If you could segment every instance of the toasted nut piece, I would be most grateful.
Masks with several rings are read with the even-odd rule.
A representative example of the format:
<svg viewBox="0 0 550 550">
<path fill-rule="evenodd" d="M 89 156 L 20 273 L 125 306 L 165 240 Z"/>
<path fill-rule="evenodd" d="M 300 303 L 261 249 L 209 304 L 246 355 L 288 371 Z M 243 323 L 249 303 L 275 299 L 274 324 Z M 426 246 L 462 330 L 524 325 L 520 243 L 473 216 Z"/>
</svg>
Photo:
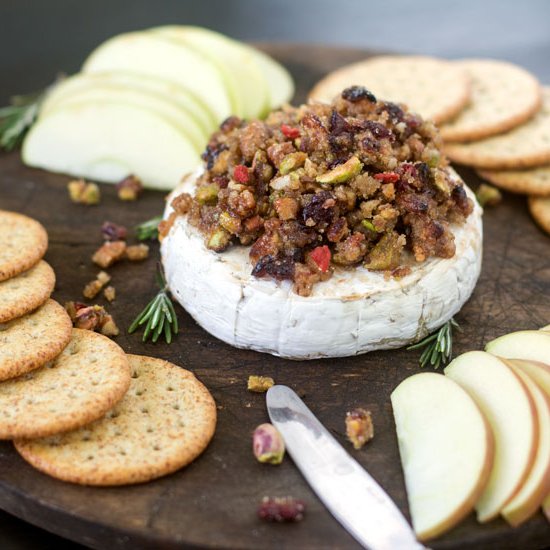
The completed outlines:
<svg viewBox="0 0 550 550">
<path fill-rule="evenodd" d="M 113 318 L 110 314 L 106 314 L 100 323 L 100 331 L 103 335 L 111 337 L 112 336 L 117 336 L 120 332 Z"/>
<path fill-rule="evenodd" d="M 353 445 L 355 449 L 359 449 L 374 437 L 374 428 L 370 411 L 368 411 L 362 408 L 357 408 L 348 412 L 347 411 L 345 420 L 346 428 L 346 434 L 348 438 Z"/>
<path fill-rule="evenodd" d="M 287 220 L 296 219 L 299 207 L 298 203 L 295 199 L 288 197 L 285 197 L 274 200 L 274 206 L 280 219 Z"/>
<path fill-rule="evenodd" d="M 479 204 L 483 207 L 489 207 L 494 206 L 498 204 L 502 201 L 502 195 L 499 189 L 493 186 L 483 183 L 479 187 L 476 193 L 476 198 Z"/>
<path fill-rule="evenodd" d="M 331 170 L 321 175 L 316 178 L 317 182 L 322 183 L 336 184 L 337 183 L 343 183 L 358 175 L 363 167 L 363 163 L 355 156 L 353 156 L 344 163 L 337 166 Z"/>
<path fill-rule="evenodd" d="M 114 287 L 113 286 L 109 286 L 104 289 L 103 293 L 105 298 L 106 299 L 110 302 L 114 301 L 116 297 L 116 291 Z"/>
<path fill-rule="evenodd" d="M 131 201 L 136 200 L 143 190 L 143 186 L 141 180 L 134 175 L 130 175 L 119 182 L 116 187 L 117 189 L 118 199 L 126 201 Z"/>
<path fill-rule="evenodd" d="M 96 251 L 92 257 L 92 261 L 101 267 L 106 268 L 122 258 L 126 249 L 126 243 L 123 241 L 114 241 L 112 242 L 106 242 Z"/>
<path fill-rule="evenodd" d="M 261 393 L 266 391 L 275 384 L 273 378 L 269 377 L 260 376 L 254 375 L 250 375 L 248 379 L 247 389 L 250 391 L 255 392 Z"/>
<path fill-rule="evenodd" d="M 149 246 L 143 243 L 136 245 L 128 246 L 125 251 L 126 258 L 131 261 L 139 261 L 144 260 L 148 257 L 149 251 Z"/>
<path fill-rule="evenodd" d="M 105 271 L 101 271 L 97 274 L 96 279 L 104 285 L 108 283 L 111 279 L 111 276 L 107 273 Z"/>
<path fill-rule="evenodd" d="M 67 186 L 67 187 L 71 201 L 75 203 L 89 205 L 94 205 L 99 204 L 101 196 L 98 185 L 94 183 L 87 183 L 82 179 L 70 181 Z"/>
<path fill-rule="evenodd" d="M 87 284 L 84 288 L 82 293 L 85 298 L 89 299 L 93 299 L 102 289 L 103 285 L 97 278 Z"/>
</svg>

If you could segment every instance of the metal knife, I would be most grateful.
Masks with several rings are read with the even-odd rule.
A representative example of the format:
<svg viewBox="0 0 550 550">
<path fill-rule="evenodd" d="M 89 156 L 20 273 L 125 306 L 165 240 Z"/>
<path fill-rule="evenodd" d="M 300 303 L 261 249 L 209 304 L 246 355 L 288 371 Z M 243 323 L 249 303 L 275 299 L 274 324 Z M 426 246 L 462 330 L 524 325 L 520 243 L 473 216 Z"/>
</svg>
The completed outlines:
<svg viewBox="0 0 550 550">
<path fill-rule="evenodd" d="M 373 550 L 419 550 L 425 548 L 416 539 L 413 531 L 400 511 L 386 493 L 358 462 L 351 457 L 319 421 L 293 390 L 284 385 L 275 385 L 268 390 L 266 399 L 268 412 L 272 423 L 281 432 L 287 450 L 296 465 L 317 495 L 333 515 L 356 540 L 364 547 Z"/>
</svg>

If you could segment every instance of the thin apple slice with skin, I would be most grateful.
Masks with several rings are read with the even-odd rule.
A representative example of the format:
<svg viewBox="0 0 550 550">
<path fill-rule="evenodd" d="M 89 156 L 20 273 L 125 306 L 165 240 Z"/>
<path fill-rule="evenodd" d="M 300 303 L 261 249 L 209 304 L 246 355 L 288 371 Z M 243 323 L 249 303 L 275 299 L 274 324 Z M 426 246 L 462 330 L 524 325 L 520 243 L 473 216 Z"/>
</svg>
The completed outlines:
<svg viewBox="0 0 550 550">
<path fill-rule="evenodd" d="M 81 90 L 63 98 L 58 102 L 44 108 L 44 117 L 58 109 L 67 107 L 74 104 L 95 103 L 117 103 L 134 106 L 152 111 L 165 118 L 179 128 L 181 132 L 187 135 L 199 155 L 206 146 L 209 137 L 191 115 L 186 111 L 177 106 L 149 93 L 129 88 L 121 88 L 104 87 L 99 85 L 88 89 Z"/>
<path fill-rule="evenodd" d="M 520 368 L 514 366 L 512 361 L 503 360 L 512 367 L 524 383 L 532 398 L 536 408 L 539 427 L 539 439 L 535 459 L 532 467 L 526 479 L 520 489 L 502 510 L 501 514 L 509 524 L 515 527 L 523 523 L 536 513 L 550 489 L 550 400 L 527 373 Z"/>
<path fill-rule="evenodd" d="M 128 71 L 163 79 L 171 80 L 188 89 L 206 102 L 215 114 L 218 124 L 232 113 L 232 107 L 222 75 L 209 60 L 195 51 L 175 42 L 164 39 L 146 31 L 123 34 L 113 37 L 102 44 L 92 52 L 83 65 L 82 72 L 95 73 L 107 71 Z"/>
<path fill-rule="evenodd" d="M 538 361 L 545 363 L 550 363 L 550 334 L 540 330 L 524 330 L 510 333 L 497 338 L 489 342 L 486 346 L 486 351 L 496 356 L 505 358 L 516 359 L 524 359 Z"/>
<path fill-rule="evenodd" d="M 469 513 L 486 485 L 491 470 L 493 458 L 493 439 L 491 431 L 480 410 L 465 390 L 449 378 L 433 373 L 420 373 L 406 379 L 393 391 L 391 398 L 412 521 L 418 539 L 424 541 L 437 536 L 450 529 Z"/>
<path fill-rule="evenodd" d="M 229 87 L 230 94 L 234 101 L 236 115 L 249 119 L 259 118 L 269 107 L 269 92 L 266 82 L 253 54 L 240 43 L 212 30 L 198 27 L 174 25 L 154 28 L 150 31 L 166 38 L 177 41 L 207 57 L 224 75 L 224 79 Z"/>
<path fill-rule="evenodd" d="M 136 174 L 147 186 L 161 189 L 169 189 L 175 186 L 182 175 L 195 169 L 200 163 L 199 155 L 187 136 L 167 120 L 152 111 L 124 104 L 104 102 L 77 104 L 58 109 L 38 121 L 31 129 L 24 142 L 22 154 L 25 163 L 32 166 L 94 180 L 116 183 L 129 174 Z"/>
<path fill-rule="evenodd" d="M 538 422 L 533 401 L 524 384 L 516 373 L 499 359 L 488 353 L 473 350 L 455 358 L 445 369 L 445 375 L 461 385 L 470 395 L 478 405 L 489 422 L 495 437 L 495 456 L 493 466 L 488 483 L 475 507 L 478 521 L 484 523 L 496 517 L 520 488 L 532 466 L 538 441 Z"/>
<path fill-rule="evenodd" d="M 217 128 L 216 118 L 206 104 L 185 88 L 174 82 L 156 78 L 146 78 L 142 75 L 129 72 L 104 72 L 102 73 L 78 73 L 60 81 L 48 94 L 42 104 L 40 111 L 40 116 L 65 99 L 83 91 L 99 87 L 119 90 L 126 89 L 132 89 L 147 93 L 183 109 L 189 113 L 201 127 L 208 136 Z"/>
</svg>

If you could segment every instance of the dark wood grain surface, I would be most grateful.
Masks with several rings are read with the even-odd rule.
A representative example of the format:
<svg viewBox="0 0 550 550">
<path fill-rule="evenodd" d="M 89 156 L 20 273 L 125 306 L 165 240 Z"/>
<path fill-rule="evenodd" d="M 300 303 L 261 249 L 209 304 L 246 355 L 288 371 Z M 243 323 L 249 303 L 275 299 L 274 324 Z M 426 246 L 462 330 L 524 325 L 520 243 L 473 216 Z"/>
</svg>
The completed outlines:
<svg viewBox="0 0 550 550">
<path fill-rule="evenodd" d="M 219 418 L 216 434 L 207 451 L 185 470 L 142 486 L 115 488 L 88 488 L 62 483 L 39 473 L 21 460 L 9 442 L 0 443 L 0 508 L 26 521 L 71 540 L 95 548 L 169 548 L 173 547 L 264 548 L 358 548 L 355 542 L 326 511 L 303 480 L 288 457 L 279 467 L 258 464 L 251 453 L 251 433 L 256 425 L 267 420 L 263 395 L 246 392 L 248 374 L 272 375 L 277 382 L 293 387 L 337 438 L 349 448 L 344 436 L 344 412 L 355 406 L 364 406 L 373 412 L 376 436 L 366 448 L 351 453 L 383 486 L 401 509 L 408 514 L 389 395 L 400 381 L 418 371 L 418 353 L 399 350 L 343 359 L 294 362 L 229 347 L 199 328 L 186 312 L 178 308 L 181 331 L 173 345 L 141 343 L 140 336 L 123 333 L 115 340 L 128 352 L 154 355 L 172 361 L 193 371 L 211 390 L 217 402 Z M 482 276 L 472 297 L 458 316 L 464 331 L 455 338 L 456 353 L 480 348 L 490 339 L 511 330 L 540 327 L 550 321 L 550 239 L 538 230 L 529 217 L 524 198 L 506 195 L 504 202 L 484 215 L 484 255 Z M 102 204 L 89 208 L 70 203 L 66 191 L 67 177 L 23 167 L 17 153 L 0 155 L 0 208 L 21 212 L 41 220 L 49 232 L 50 244 L 46 258 L 58 273 L 54 297 L 61 302 L 81 298 L 82 288 L 98 271 L 89 258 L 101 242 L 99 227 L 106 219 L 130 227 L 162 211 L 164 195 L 149 190 L 137 203 L 120 203 L 111 186 L 102 186 Z M 480 527 L 472 516 L 430 546 L 437 549 L 477 548 L 482 549 L 543 548 L 550 545 L 550 528 L 541 513 L 515 531 L 499 519 Z M 328 70 L 366 56 L 362 51 L 308 46 L 277 46 L 265 47 L 290 68 L 298 84 L 297 101 L 304 100 L 306 90 Z M 158 247 L 153 243 L 151 257 L 142 264 L 119 264 L 110 269 L 118 298 L 109 308 L 123 330 L 152 295 Z M 264 495 L 292 495 L 308 502 L 306 520 L 296 525 L 264 524 L 256 518 L 256 506 Z M 474 189 L 480 182 L 470 170 L 457 168 Z"/>
</svg>

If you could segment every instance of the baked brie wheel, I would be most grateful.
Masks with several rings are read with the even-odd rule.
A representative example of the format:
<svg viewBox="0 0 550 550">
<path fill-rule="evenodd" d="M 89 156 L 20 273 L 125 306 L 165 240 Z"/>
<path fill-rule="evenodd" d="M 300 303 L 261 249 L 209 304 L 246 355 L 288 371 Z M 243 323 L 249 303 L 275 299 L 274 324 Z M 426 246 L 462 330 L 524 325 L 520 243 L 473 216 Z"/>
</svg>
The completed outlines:
<svg viewBox="0 0 550 550">
<path fill-rule="evenodd" d="M 336 268 L 330 280 L 314 286 L 311 296 L 302 297 L 292 291 L 292 282 L 257 278 L 251 275 L 253 265 L 249 260 L 249 247 L 235 246 L 220 254 L 206 248 L 203 234 L 188 224 L 187 216 L 178 216 L 162 242 L 161 253 L 167 282 L 173 296 L 205 330 L 230 345 L 296 360 L 351 356 L 375 350 L 397 348 L 419 340 L 447 321 L 460 310 L 472 293 L 480 273 L 482 252 L 482 211 L 470 189 L 464 184 L 465 190 L 474 203 L 474 209 L 463 224 L 452 226 L 457 251 L 451 259 L 432 258 L 412 267 L 411 273 L 401 278 L 394 278 L 362 267 Z M 186 177 L 170 196 L 164 219 L 172 212 L 171 199 L 182 192 L 193 194 L 198 173 Z"/>
</svg>

